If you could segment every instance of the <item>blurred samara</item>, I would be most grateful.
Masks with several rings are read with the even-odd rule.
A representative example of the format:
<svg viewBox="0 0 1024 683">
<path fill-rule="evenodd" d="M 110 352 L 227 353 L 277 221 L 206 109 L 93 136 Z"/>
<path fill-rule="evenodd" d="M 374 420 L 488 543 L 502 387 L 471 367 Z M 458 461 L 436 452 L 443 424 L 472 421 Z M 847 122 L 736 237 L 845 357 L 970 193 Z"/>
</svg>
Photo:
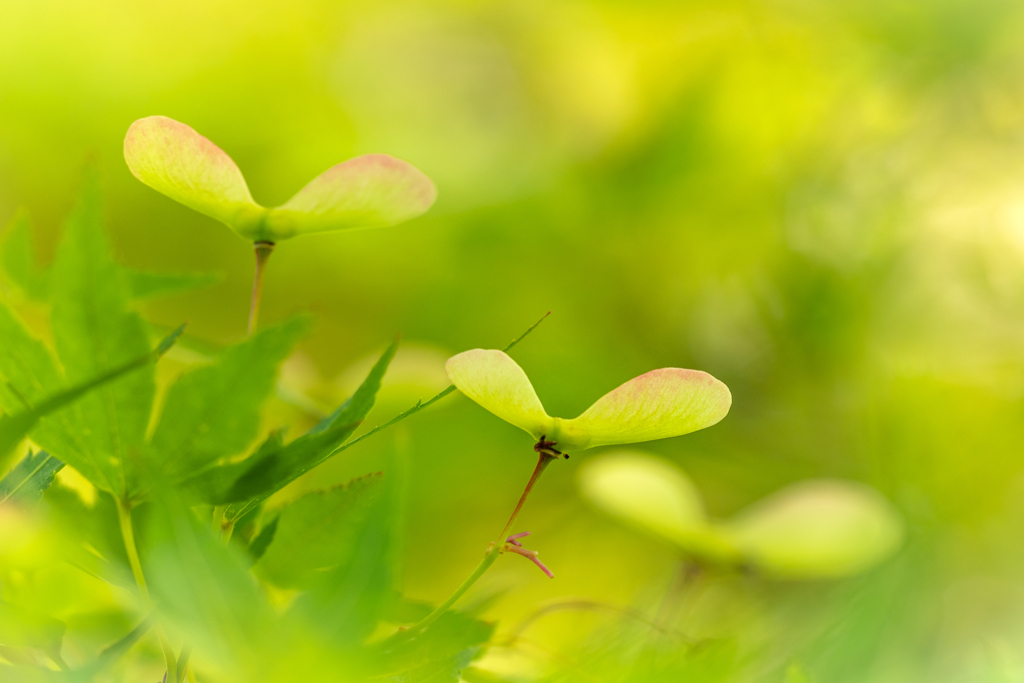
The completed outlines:
<svg viewBox="0 0 1024 683">
<path fill-rule="evenodd" d="M 857 482 L 828 479 L 805 480 L 786 487 L 726 520 L 711 520 L 707 516 L 698 490 L 680 468 L 661 458 L 633 451 L 618 451 L 589 463 L 579 471 L 580 492 L 599 509 L 629 526 L 670 543 L 692 561 L 704 567 L 743 569 L 768 577 L 784 579 L 822 579 L 849 576 L 868 569 L 895 553 L 903 539 L 903 524 L 897 512 L 876 490 Z"/>
</svg>

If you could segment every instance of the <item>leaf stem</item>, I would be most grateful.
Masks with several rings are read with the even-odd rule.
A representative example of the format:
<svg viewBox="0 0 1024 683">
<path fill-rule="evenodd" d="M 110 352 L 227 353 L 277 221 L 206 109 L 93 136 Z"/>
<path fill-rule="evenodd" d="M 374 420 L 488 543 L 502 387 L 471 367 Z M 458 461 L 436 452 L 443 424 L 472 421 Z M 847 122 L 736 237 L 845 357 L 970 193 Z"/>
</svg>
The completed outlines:
<svg viewBox="0 0 1024 683">
<path fill-rule="evenodd" d="M 148 612 L 152 612 L 152 602 L 142 568 L 135 541 L 131 513 L 130 503 L 118 497 L 116 503 L 120 528 L 130 566 L 137 585 L 144 607 Z M 176 658 L 161 627 L 157 626 L 156 631 L 164 657 L 169 680 L 176 681 Z"/>
<path fill-rule="evenodd" d="M 275 246 L 275 242 L 265 241 L 254 241 L 255 266 L 248 324 L 248 335 L 252 335 L 256 331 L 262 294 L 263 280 L 267 262 Z"/>
<path fill-rule="evenodd" d="M 547 465 L 557 458 L 545 452 L 541 452 L 536 467 L 513 512 L 498 538 L 488 546 L 483 558 L 476 568 L 448 599 L 426 617 L 403 633 L 404 637 L 413 637 L 423 632 L 435 621 L 452 607 L 482 576 L 496 560 L 503 550 L 508 533 L 521 511 L 525 502 Z"/>
<path fill-rule="evenodd" d="M 503 545 L 508 534 L 511 528 L 522 509 L 526 500 L 531 492 L 540 476 L 546 468 L 548 464 L 556 459 L 554 456 L 546 452 L 540 452 L 537 464 L 530 479 L 513 512 L 499 537 L 498 541 Z"/>
</svg>

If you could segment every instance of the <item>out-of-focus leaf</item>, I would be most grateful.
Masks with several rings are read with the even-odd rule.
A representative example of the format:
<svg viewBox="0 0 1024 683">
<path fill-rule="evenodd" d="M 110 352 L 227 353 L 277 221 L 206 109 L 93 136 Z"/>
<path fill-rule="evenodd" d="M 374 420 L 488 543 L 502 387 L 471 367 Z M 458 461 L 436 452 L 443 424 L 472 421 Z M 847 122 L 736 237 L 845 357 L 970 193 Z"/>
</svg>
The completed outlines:
<svg viewBox="0 0 1024 683">
<path fill-rule="evenodd" d="M 80 466 L 86 476 L 91 472 L 100 479 L 104 469 L 91 458 L 79 459 L 81 451 L 75 449 L 75 445 L 81 443 L 89 434 L 88 427 L 82 435 L 75 433 L 75 421 L 65 414 L 77 406 L 76 402 L 96 391 L 101 391 L 110 383 L 159 359 L 172 345 L 183 330 L 183 325 L 162 341 L 155 350 L 121 364 L 83 381 L 77 385 L 41 399 L 33 408 L 0 417 L 0 470 L 5 466 L 7 457 L 24 437 L 30 433 L 43 418 L 70 405 L 68 410 L 63 412 L 38 432 L 37 440 L 44 444 L 68 445 L 66 451 L 74 454 L 73 463 Z M 27 362 L 35 364 L 40 359 L 32 358 Z M 13 389 L 13 384 L 8 384 L 8 390 Z M 19 391 L 17 397 L 24 400 Z M 41 368 L 46 366 L 41 363 L 37 366 Z M 26 348 L 33 348 L 31 344 Z"/>
<path fill-rule="evenodd" d="M 152 615 L 144 620 L 124 637 L 104 649 L 99 655 L 96 660 L 72 673 L 79 673 L 84 677 L 90 679 L 98 673 L 111 666 L 129 650 L 153 627 L 154 620 Z"/>
<path fill-rule="evenodd" d="M 9 501 L 28 503 L 35 502 L 41 499 L 45 491 L 50 487 L 57 472 L 64 467 L 64 463 L 42 450 L 34 453 L 30 453 L 0 481 L 0 506 Z"/>
<path fill-rule="evenodd" d="M 68 382 L 79 384 L 148 354 L 150 344 L 145 325 L 136 313 L 129 310 L 130 291 L 124 273 L 111 256 L 102 222 L 98 187 L 95 179 L 90 179 L 69 219 L 53 265 L 51 323 L 57 351 Z M 150 368 L 128 374 L 84 397 L 68 409 L 71 419 L 74 454 L 51 447 L 47 449 L 77 468 L 80 461 L 89 461 L 92 467 L 81 472 L 102 489 L 124 496 L 132 487 L 136 463 L 145 448 L 145 437 L 155 393 L 154 370 Z"/>
<path fill-rule="evenodd" d="M 323 491 L 306 494 L 283 510 L 275 521 L 276 531 L 272 542 L 256 567 L 261 575 L 281 587 L 302 589 L 311 587 L 324 571 L 338 565 L 350 555 L 359 529 L 364 523 L 363 517 L 372 509 L 375 498 L 380 494 L 380 474 L 358 478 L 346 485 Z"/>
<path fill-rule="evenodd" d="M 63 390 L 66 386 L 62 375 L 49 351 L 43 343 L 32 335 L 12 310 L 0 301 L 0 379 L 0 403 L 8 414 L 29 410 L 43 400 Z M 64 431 L 71 425 L 63 418 L 57 426 L 41 425 L 39 437 L 44 440 L 61 442 L 61 438 L 66 438 Z"/>
<path fill-rule="evenodd" d="M 396 593 L 396 594 L 389 604 L 389 610 L 385 616 L 387 621 L 399 624 L 412 624 L 420 621 L 432 613 L 435 606 L 427 602 L 412 600 Z"/>
<path fill-rule="evenodd" d="M 103 650 L 95 660 L 88 664 L 72 670 L 56 671 L 39 667 L 20 666 L 16 667 L 0 665 L 0 681 L 7 683 L 89 683 L 98 674 L 112 665 L 126 653 L 153 625 L 153 618 L 148 618 L 124 637 Z"/>
<path fill-rule="evenodd" d="M 251 456 L 240 462 L 213 466 L 200 471 L 181 482 L 181 488 L 197 500 L 215 505 L 228 503 L 229 493 L 237 480 L 252 464 L 263 461 L 284 447 L 284 429 L 278 429 L 271 432 Z M 239 520 L 251 513 L 257 506 L 253 506 L 237 518 Z"/>
<path fill-rule="evenodd" d="M 32 647 L 59 654 L 66 629 L 66 623 L 10 603 L 0 600 L 0 645 L 12 647 Z"/>
<path fill-rule="evenodd" d="M 50 271 L 40 268 L 37 264 L 35 251 L 32 244 L 32 225 L 27 211 L 20 210 L 4 232 L 4 240 L 2 246 L 2 262 L 5 272 L 13 283 L 30 299 L 42 301 L 48 299 L 50 288 Z"/>
<path fill-rule="evenodd" d="M 463 670 L 475 659 L 481 655 L 485 645 L 495 631 L 493 625 L 456 611 L 449 611 L 436 620 L 431 627 L 413 639 L 392 638 L 376 646 L 377 664 L 377 675 L 390 680 L 415 681 L 419 683 L 457 683 Z"/>
<path fill-rule="evenodd" d="M 3 234 L 3 242 L 0 246 L 0 260 L 9 279 L 24 295 L 33 300 L 44 301 L 49 299 L 51 292 L 52 269 L 39 267 L 32 243 L 32 224 L 27 211 L 22 210 L 17 213 Z M 125 268 L 130 294 L 133 299 L 144 299 L 202 288 L 218 282 L 223 276 L 217 273 L 169 273 L 142 271 Z"/>
<path fill-rule="evenodd" d="M 88 574 L 114 585 L 134 590 L 135 582 L 130 570 L 118 522 L 115 503 L 110 494 L 100 491 L 90 505 L 86 504 L 78 494 L 58 483 L 45 492 L 44 499 L 52 518 L 64 532 L 64 541 L 59 548 L 64 560 Z"/>
<path fill-rule="evenodd" d="M 261 450 L 256 457 L 228 466 L 218 473 L 212 473 L 216 478 L 234 481 L 223 502 L 233 502 L 224 516 L 230 520 L 238 519 L 273 493 L 332 456 L 343 442 L 352 434 L 360 422 L 372 408 L 382 379 L 397 348 L 397 338 L 382 355 L 358 389 L 345 403 L 306 434 L 278 450 Z"/>
<path fill-rule="evenodd" d="M 345 551 L 339 565 L 323 573 L 312 590 L 299 596 L 292 608 L 291 613 L 301 618 L 335 648 L 348 652 L 361 645 L 380 621 L 394 595 L 392 587 L 395 579 L 395 543 L 392 520 L 394 498 L 386 493 L 374 497 L 371 506 L 354 521 L 345 544 Z"/>
<path fill-rule="evenodd" d="M 450 354 L 427 344 L 403 342 L 392 362 L 378 394 L 372 415 L 380 415 L 382 410 L 392 414 L 396 413 L 426 396 L 433 396 L 450 384 L 444 366 Z M 358 387 L 378 358 L 376 353 L 363 357 L 349 365 L 331 384 L 331 390 L 337 390 L 347 396 Z"/>
<path fill-rule="evenodd" d="M 855 482 L 824 480 L 796 483 L 752 506 L 724 525 L 724 531 L 732 542 L 743 551 L 753 567 L 770 575 L 785 578 L 825 578 L 851 575 L 867 569 L 893 553 L 899 546 L 903 536 L 902 522 L 890 504 L 873 489 Z"/>
<path fill-rule="evenodd" d="M 264 452 L 259 459 L 248 459 L 232 469 L 217 473 L 222 479 L 224 473 L 231 473 L 228 478 L 232 483 L 223 496 L 215 501 L 219 503 L 232 503 L 226 514 L 227 519 L 239 519 L 264 500 L 312 467 L 301 469 L 306 463 L 320 463 L 352 434 L 358 426 L 358 422 L 336 424 L 322 432 L 306 434 L 277 450 Z"/>
<path fill-rule="evenodd" d="M 32 335 L 12 310 L 0 301 L 0 372 L 5 380 L 0 386 L 0 397 L 6 410 L 11 411 L 29 407 L 39 399 L 63 388 L 63 379 L 50 353 L 43 343 Z"/>
<path fill-rule="evenodd" d="M 263 331 L 226 351 L 215 364 L 194 370 L 182 376 L 170 389 L 160 419 L 150 444 L 164 474 L 174 479 L 182 478 L 211 465 L 219 459 L 239 454 L 256 436 L 259 425 L 259 408 L 272 390 L 278 366 L 286 358 L 299 338 L 309 330 L 310 319 L 302 317 Z"/>
<path fill-rule="evenodd" d="M 172 273 L 126 270 L 131 296 L 135 299 L 143 299 L 180 293 L 203 288 L 215 283 L 222 279 L 222 275 L 215 273 Z"/>
<path fill-rule="evenodd" d="M 244 516 L 234 522 L 234 527 L 230 537 L 230 541 L 241 549 L 244 549 L 249 552 L 251 544 L 262 529 L 263 525 L 261 523 L 262 518 L 263 506 L 261 505 L 252 509 Z"/>
<path fill-rule="evenodd" d="M 229 670 L 242 668 L 247 660 L 258 661 L 262 643 L 272 634 L 271 610 L 248 570 L 248 562 L 237 549 L 220 541 L 206 524 L 201 524 L 188 508 L 170 492 L 154 487 L 154 500 L 150 507 L 142 554 L 143 565 L 158 611 L 195 645 L 195 654 Z"/>
<path fill-rule="evenodd" d="M 183 481 L 180 486 L 198 500 L 217 505 L 230 504 L 225 513 L 226 520 L 236 522 L 249 514 L 273 493 L 286 485 L 277 483 L 291 480 L 292 463 L 310 461 L 329 453 L 352 434 L 359 423 L 347 423 L 333 426 L 325 432 L 304 435 L 287 445 L 282 445 L 279 436 L 267 440 L 253 456 L 242 461 L 208 468 Z"/>
<path fill-rule="evenodd" d="M 273 540 L 277 530 L 278 518 L 276 516 L 264 526 L 248 546 L 247 551 L 251 560 L 255 563 L 260 560 Z"/>
<path fill-rule="evenodd" d="M 383 378 L 398 348 L 399 341 L 397 337 L 389 346 L 370 370 L 365 379 L 349 399 L 309 432 L 315 434 L 325 431 L 333 425 L 361 420 L 372 409 Z"/>
</svg>

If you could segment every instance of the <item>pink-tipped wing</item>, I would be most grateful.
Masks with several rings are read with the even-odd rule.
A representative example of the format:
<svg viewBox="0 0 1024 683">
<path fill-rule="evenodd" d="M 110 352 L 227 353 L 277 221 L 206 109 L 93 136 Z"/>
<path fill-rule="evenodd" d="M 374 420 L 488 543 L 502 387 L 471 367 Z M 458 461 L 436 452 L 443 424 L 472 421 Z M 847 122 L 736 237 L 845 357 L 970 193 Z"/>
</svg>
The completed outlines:
<svg viewBox="0 0 1024 683">
<path fill-rule="evenodd" d="M 731 407 L 731 395 L 726 385 L 703 371 L 672 368 L 663 368 L 646 373 L 627 382 L 598 400 L 579 417 L 565 422 L 565 436 L 559 446 L 571 451 L 606 445 L 634 443 L 683 435 L 715 424 L 725 417 Z"/>
<path fill-rule="evenodd" d="M 350 228 L 377 227 L 391 225 L 416 217 L 429 209 L 436 197 L 436 188 L 427 176 L 412 165 L 388 155 L 374 154 L 354 158 L 336 165 L 314 179 L 283 205 L 271 211 L 268 222 L 273 233 L 285 236 Z"/>
<path fill-rule="evenodd" d="M 128 130 L 124 144 L 124 157 L 131 171 L 140 181 L 161 193 L 193 209 L 235 228 L 240 213 L 259 211 L 236 164 L 223 150 L 185 124 L 163 116 L 151 116 L 135 121 Z"/>
</svg>

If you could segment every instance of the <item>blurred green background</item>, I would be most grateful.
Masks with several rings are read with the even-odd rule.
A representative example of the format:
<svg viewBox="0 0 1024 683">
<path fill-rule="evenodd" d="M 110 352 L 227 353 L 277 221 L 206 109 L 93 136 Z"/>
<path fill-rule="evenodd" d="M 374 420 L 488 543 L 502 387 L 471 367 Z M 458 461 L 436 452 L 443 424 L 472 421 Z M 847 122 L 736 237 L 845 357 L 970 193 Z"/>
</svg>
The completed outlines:
<svg viewBox="0 0 1024 683">
<path fill-rule="evenodd" d="M 47 262 L 88 163 L 98 166 L 116 252 L 134 268 L 224 273 L 217 286 L 147 304 L 146 318 L 168 327 L 189 319 L 192 336 L 218 345 L 244 336 L 252 265 L 251 247 L 223 227 L 137 183 L 120 156 L 123 134 L 134 119 L 158 113 L 186 122 L 233 155 L 261 204 L 279 204 L 326 167 L 360 153 L 383 152 L 409 160 L 437 182 L 440 199 L 427 216 L 395 228 L 307 237 L 280 244 L 269 265 L 262 322 L 312 310 L 320 323 L 285 371 L 281 393 L 300 391 L 326 406 L 346 395 L 348 371 L 400 331 L 408 344 L 432 349 L 408 356 L 405 388 L 400 372 L 368 423 L 379 423 L 446 384 L 439 365 L 448 354 L 475 347 L 501 348 L 549 309 L 552 316 L 514 351 L 551 414 L 573 416 L 618 383 L 658 366 L 695 367 L 721 378 L 735 394 L 731 416 L 706 432 L 648 445 L 690 472 L 715 515 L 727 515 L 792 481 L 826 475 L 870 482 L 898 506 L 909 527 L 902 554 L 868 574 L 845 582 L 768 583 L 742 577 L 707 579 L 691 595 L 677 628 L 716 643 L 693 671 L 739 668 L 756 679 L 779 681 L 1024 681 L 1024 5 L 1006 0 L 782 0 L 706 2 L 375 2 L 184 0 L 169 4 L 103 0 L 0 2 L 0 221 L 28 207 L 42 260 Z M 458 396 L 351 450 L 301 484 L 308 488 L 407 463 L 406 589 L 413 597 L 440 602 L 468 573 L 512 507 L 534 463 L 529 437 Z M 587 506 L 575 490 L 575 470 L 589 452 L 550 467 L 519 524 L 557 576 L 551 581 L 524 561 L 505 557 L 471 594 L 505 633 L 546 601 L 575 597 L 655 613 L 679 563 L 672 550 L 616 525 Z M 522 676 L 565 672 L 592 681 L 613 666 L 593 655 L 625 630 L 606 610 L 551 613 L 530 626 L 516 648 L 493 648 L 484 666 Z M 313 420 L 281 399 L 268 409 L 267 427 Z"/>
</svg>

